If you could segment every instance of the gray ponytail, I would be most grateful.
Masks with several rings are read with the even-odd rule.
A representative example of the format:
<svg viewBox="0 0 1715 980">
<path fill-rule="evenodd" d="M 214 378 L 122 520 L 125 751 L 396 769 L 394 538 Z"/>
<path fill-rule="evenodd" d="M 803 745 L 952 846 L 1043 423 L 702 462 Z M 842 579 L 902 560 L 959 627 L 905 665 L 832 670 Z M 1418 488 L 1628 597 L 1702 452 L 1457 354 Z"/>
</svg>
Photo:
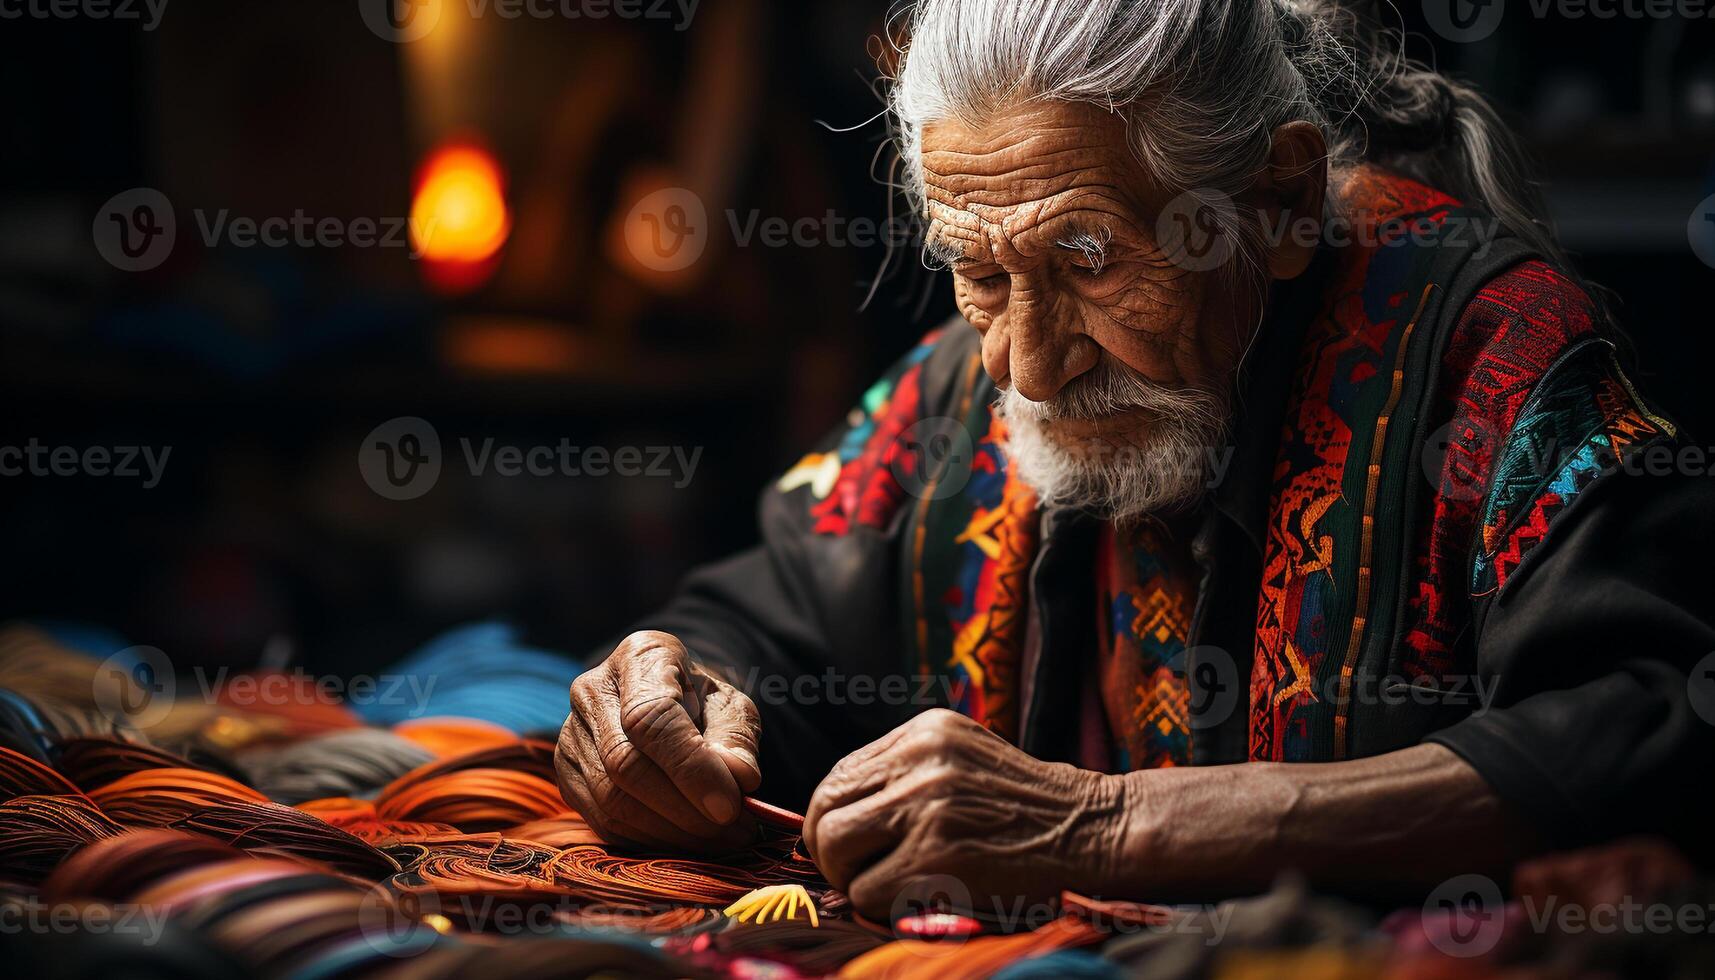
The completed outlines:
<svg viewBox="0 0 1715 980">
<path fill-rule="evenodd" d="M 1237 196 L 1267 160 L 1274 129 L 1290 121 L 1305 120 L 1324 129 L 1333 170 L 1367 161 L 1382 164 L 1481 207 L 1545 256 L 1564 265 L 1516 139 L 1479 92 L 1402 56 L 1402 36 L 1335 0 L 911 0 L 896 8 L 910 40 L 888 95 L 902 157 L 904 186 L 919 214 L 924 206 L 920 153 L 922 126 L 948 116 L 974 125 L 1009 105 L 1028 100 L 1087 102 L 1127 114 L 1137 155 L 1157 178 L 1176 190 Z M 1256 240 L 1261 230 L 1237 225 L 1238 241 Z"/>
<path fill-rule="evenodd" d="M 1523 148 L 1497 111 L 1476 89 L 1403 56 L 1401 34 L 1332 0 L 1274 0 L 1284 48 L 1322 108 L 1335 166 L 1363 160 L 1378 163 L 1452 195 L 1487 212 L 1542 255 L 1564 266 L 1565 259 L 1545 218 L 1546 209 Z"/>
</svg>

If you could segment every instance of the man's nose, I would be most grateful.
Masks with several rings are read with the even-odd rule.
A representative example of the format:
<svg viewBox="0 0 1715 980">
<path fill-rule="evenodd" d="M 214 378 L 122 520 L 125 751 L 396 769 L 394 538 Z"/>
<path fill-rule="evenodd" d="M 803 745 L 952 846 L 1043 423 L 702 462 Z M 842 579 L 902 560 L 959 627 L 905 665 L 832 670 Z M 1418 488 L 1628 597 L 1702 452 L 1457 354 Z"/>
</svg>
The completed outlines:
<svg viewBox="0 0 1715 980">
<path fill-rule="evenodd" d="M 1025 398 L 1040 402 L 1052 398 L 1071 380 L 1094 366 L 1097 358 L 1096 346 L 1079 330 L 1077 317 L 1052 292 L 1015 286 L 1006 311 L 1006 373 L 1011 385 Z"/>
</svg>

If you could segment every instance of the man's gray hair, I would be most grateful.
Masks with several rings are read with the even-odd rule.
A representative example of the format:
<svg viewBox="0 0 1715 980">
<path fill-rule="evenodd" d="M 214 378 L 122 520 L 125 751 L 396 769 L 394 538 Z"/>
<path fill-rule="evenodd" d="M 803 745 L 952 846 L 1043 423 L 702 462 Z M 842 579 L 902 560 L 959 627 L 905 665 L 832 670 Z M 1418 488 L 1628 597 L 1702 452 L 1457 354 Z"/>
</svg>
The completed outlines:
<svg viewBox="0 0 1715 980">
<path fill-rule="evenodd" d="M 1320 126 L 1327 139 L 1332 168 L 1374 160 L 1486 210 L 1547 258 L 1565 263 L 1544 220 L 1540 193 L 1530 184 L 1520 147 L 1492 108 L 1474 89 L 1403 57 L 1401 35 L 1356 12 L 1338 0 L 909 0 L 893 13 L 909 40 L 889 96 L 902 158 L 904 187 L 918 213 L 925 207 L 921 155 L 923 125 L 945 117 L 976 125 L 1027 99 L 1088 103 L 1126 114 L 1135 152 L 1154 177 L 1174 190 L 1238 196 L 1265 164 L 1275 128 L 1298 119 Z M 1257 243 L 1260 232 L 1230 210 L 1210 208 L 1241 245 Z"/>
</svg>

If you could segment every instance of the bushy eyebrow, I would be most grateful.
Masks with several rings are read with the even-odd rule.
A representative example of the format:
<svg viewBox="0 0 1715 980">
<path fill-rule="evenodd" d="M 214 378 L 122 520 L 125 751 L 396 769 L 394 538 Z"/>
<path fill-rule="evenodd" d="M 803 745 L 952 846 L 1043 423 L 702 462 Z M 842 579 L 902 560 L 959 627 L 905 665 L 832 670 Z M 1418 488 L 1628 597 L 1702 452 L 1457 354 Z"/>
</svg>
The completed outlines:
<svg viewBox="0 0 1715 980">
<path fill-rule="evenodd" d="M 931 233 L 926 238 L 923 249 L 923 256 L 925 267 L 938 270 L 950 269 L 958 262 L 968 258 L 961 248 L 943 237 Z"/>
<path fill-rule="evenodd" d="M 1103 223 L 1090 225 L 1075 225 L 1066 232 L 1065 236 L 1055 242 L 1056 246 L 1081 253 L 1094 272 L 1100 273 L 1108 258 L 1107 247 L 1113 237 L 1111 229 Z"/>
</svg>

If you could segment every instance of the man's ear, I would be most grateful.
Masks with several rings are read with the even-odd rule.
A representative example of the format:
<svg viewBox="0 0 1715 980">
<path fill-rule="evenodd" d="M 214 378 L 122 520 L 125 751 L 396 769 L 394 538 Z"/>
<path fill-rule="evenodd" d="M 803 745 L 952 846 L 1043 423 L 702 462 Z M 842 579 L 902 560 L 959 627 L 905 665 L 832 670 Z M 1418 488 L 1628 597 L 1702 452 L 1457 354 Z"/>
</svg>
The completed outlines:
<svg viewBox="0 0 1715 980">
<path fill-rule="evenodd" d="M 1321 237 L 1324 204 L 1327 192 L 1328 168 L 1326 142 L 1320 129 L 1307 121 L 1292 121 L 1273 130 L 1270 154 L 1251 191 L 1269 233 L 1267 265 L 1272 279 L 1295 279 L 1309 267 Z"/>
</svg>

